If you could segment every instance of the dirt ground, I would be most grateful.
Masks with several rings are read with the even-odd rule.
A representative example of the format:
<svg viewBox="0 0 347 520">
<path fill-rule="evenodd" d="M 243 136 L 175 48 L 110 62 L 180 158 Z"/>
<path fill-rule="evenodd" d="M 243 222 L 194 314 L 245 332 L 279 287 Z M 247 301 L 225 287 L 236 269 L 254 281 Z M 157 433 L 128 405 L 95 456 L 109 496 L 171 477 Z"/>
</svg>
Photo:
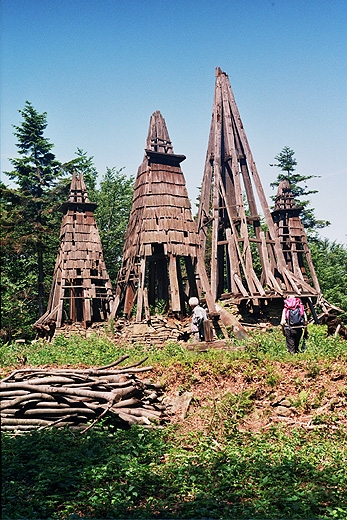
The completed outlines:
<svg viewBox="0 0 347 520">
<path fill-rule="evenodd" d="M 202 369 L 185 374 L 179 366 L 171 367 L 169 371 L 159 371 L 157 375 L 165 384 L 169 398 L 183 397 L 184 407 L 171 417 L 171 422 L 180 423 L 188 429 L 197 429 L 206 432 L 214 428 L 222 428 L 226 419 L 234 420 L 239 430 L 258 432 L 280 422 L 285 428 L 300 427 L 307 429 L 347 427 L 347 365 L 342 362 L 320 364 L 304 361 L 294 366 L 279 362 L 263 363 L 253 366 L 248 365 L 232 367 L 224 374 L 206 374 Z M 189 403 L 187 407 L 187 396 Z"/>
<path fill-rule="evenodd" d="M 233 422 L 240 431 L 260 432 L 274 424 L 280 423 L 286 428 L 300 427 L 307 430 L 322 428 L 336 429 L 340 427 L 347 428 L 347 364 L 343 361 L 328 361 L 296 360 L 292 363 L 269 361 L 242 361 L 238 360 L 225 366 L 211 368 L 211 364 L 198 363 L 193 368 L 185 369 L 178 363 L 168 367 L 155 367 L 149 375 L 152 381 L 164 383 L 166 403 L 177 403 L 174 407 L 168 405 L 170 423 L 179 424 L 185 431 L 196 430 L 207 433 L 212 431 L 223 430 L 227 421 Z M 0 370 L 2 378 L 17 367 L 9 367 L 5 370 Z M 204 351 L 209 347 L 201 344 L 197 350 Z M 78 368 L 88 368 L 81 364 Z M 220 349 L 224 346 L 221 341 Z M 59 368 L 45 366 L 45 368 Z"/>
</svg>

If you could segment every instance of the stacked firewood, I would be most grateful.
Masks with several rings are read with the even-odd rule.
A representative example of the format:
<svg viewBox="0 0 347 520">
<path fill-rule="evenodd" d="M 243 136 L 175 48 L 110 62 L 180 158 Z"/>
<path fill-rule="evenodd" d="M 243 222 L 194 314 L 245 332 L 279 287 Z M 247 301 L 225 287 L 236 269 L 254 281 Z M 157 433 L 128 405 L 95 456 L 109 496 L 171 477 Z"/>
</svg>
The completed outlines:
<svg viewBox="0 0 347 520">
<path fill-rule="evenodd" d="M 128 366 L 117 366 L 129 356 L 123 356 L 110 365 L 91 369 L 74 369 L 70 368 L 44 369 L 27 368 L 14 371 L 0 382 L 1 412 L 1 428 L 5 431 L 26 431 L 47 428 L 52 426 L 61 427 L 67 426 L 84 432 L 93 426 L 99 419 L 107 414 L 114 414 L 119 418 L 121 423 L 148 425 L 160 424 L 165 418 L 165 406 L 161 403 L 163 391 L 161 385 L 139 378 L 138 374 L 150 371 L 153 367 L 139 367 L 147 358 Z"/>
</svg>

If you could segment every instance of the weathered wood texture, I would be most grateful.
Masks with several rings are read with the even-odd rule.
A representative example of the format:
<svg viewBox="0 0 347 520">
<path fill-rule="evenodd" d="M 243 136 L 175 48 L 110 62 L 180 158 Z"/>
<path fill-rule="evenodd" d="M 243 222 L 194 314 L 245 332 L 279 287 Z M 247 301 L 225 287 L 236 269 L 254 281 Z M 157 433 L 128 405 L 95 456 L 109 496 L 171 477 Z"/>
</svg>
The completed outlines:
<svg viewBox="0 0 347 520">
<path fill-rule="evenodd" d="M 204 265 L 197 261 L 200 248 L 200 240 L 192 214 L 184 177 L 180 164 L 186 156 L 174 154 L 165 121 L 160 112 L 156 111 L 151 117 L 144 158 L 138 170 L 135 186 L 131 213 L 127 230 L 123 254 L 122 266 L 118 277 L 114 313 L 122 309 L 126 316 L 130 316 L 133 308 L 136 303 L 136 320 L 141 321 L 150 308 L 164 302 L 166 311 L 172 311 L 184 315 L 186 311 L 186 303 L 190 296 L 198 296 L 199 288 L 203 290 L 210 310 L 214 311 L 214 302 L 211 296 Z M 193 265 L 193 270 L 186 267 Z"/>
<path fill-rule="evenodd" d="M 300 219 L 300 215 L 302 208 L 297 206 L 291 189 L 289 180 L 284 180 L 279 183 L 274 210 L 272 213 L 273 220 L 276 226 L 284 257 L 287 265 L 294 274 L 308 284 L 313 284 L 318 293 L 320 293 L 320 286 L 315 271 L 310 252 L 305 231 Z"/>
<path fill-rule="evenodd" d="M 51 427 L 77 427 L 87 432 L 100 418 L 107 414 L 114 414 L 128 424 L 142 424 L 147 425 L 160 422 L 165 419 L 165 408 L 160 401 L 160 397 L 163 392 L 161 385 L 155 384 L 148 380 L 140 379 L 139 374 L 150 371 L 152 367 L 139 367 L 146 359 L 122 368 L 117 366 L 129 356 L 125 355 L 109 365 L 92 369 L 41 369 L 31 368 L 16 370 L 0 382 L 1 412 L 1 429 L 5 431 L 26 431 Z"/>
<path fill-rule="evenodd" d="M 212 295 L 216 300 L 226 293 L 236 302 L 245 299 L 250 299 L 257 304 L 258 300 L 270 297 L 281 297 L 292 292 L 310 297 L 319 295 L 320 291 L 308 250 L 307 243 L 302 238 L 299 246 L 303 248 L 309 270 L 304 274 L 302 261 L 292 255 L 290 260 L 283 250 L 283 240 L 278 232 L 278 226 L 274 223 L 236 104 L 227 74 L 217 67 L 212 119 L 197 221 L 203 253 L 205 253 L 208 237 L 212 232 L 210 279 Z M 267 228 L 267 233 L 262 232 L 261 221 L 257 207 L 257 200 L 260 204 Z M 292 220 L 291 234 L 298 222 Z M 299 237 L 303 237 L 301 224 Z"/>
<path fill-rule="evenodd" d="M 69 198 L 61 207 L 63 215 L 60 233 L 60 243 L 55 266 L 47 311 L 33 326 L 39 331 L 47 330 L 51 327 L 59 327 L 65 322 L 81 322 L 86 326 L 94 322 L 106 321 L 110 313 L 110 304 L 112 300 L 112 286 L 108 276 L 104 260 L 101 242 L 94 215 L 94 211 L 97 205 L 89 201 L 82 173 L 77 176 L 74 172 L 72 179 Z"/>
</svg>

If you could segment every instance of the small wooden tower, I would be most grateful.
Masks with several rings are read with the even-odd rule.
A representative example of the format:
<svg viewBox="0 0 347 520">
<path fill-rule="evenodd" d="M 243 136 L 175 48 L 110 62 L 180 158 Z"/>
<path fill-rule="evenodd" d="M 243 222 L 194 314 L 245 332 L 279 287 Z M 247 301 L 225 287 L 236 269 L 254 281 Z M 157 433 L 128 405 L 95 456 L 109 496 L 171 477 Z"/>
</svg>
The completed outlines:
<svg viewBox="0 0 347 520">
<path fill-rule="evenodd" d="M 210 281 L 212 294 L 215 299 L 224 298 L 238 304 L 243 300 L 249 300 L 258 307 L 260 299 L 266 299 L 292 293 L 310 296 L 318 294 L 319 288 L 315 280 L 313 287 L 287 260 L 284 255 L 278 229 L 273 220 L 261 183 L 229 81 L 228 75 L 217 68 L 212 119 L 204 172 L 198 216 L 198 225 L 203 251 L 211 243 L 211 262 Z M 259 201 L 264 217 L 264 226 L 259 214 L 257 205 Z"/>
<path fill-rule="evenodd" d="M 97 204 L 89 201 L 82 173 L 77 176 L 73 173 L 69 198 L 60 208 L 63 213 L 60 235 L 60 244 L 54 271 L 52 286 L 46 313 L 33 325 L 37 329 L 48 323 L 55 323 L 57 329 L 64 323 L 71 323 L 80 322 L 85 328 L 93 323 L 106 321 L 109 316 L 112 299 L 112 287 L 105 266 L 101 242 L 94 215 Z"/>
<path fill-rule="evenodd" d="M 144 158 L 138 170 L 134 192 L 132 208 L 125 241 L 122 264 L 117 283 L 114 312 L 120 309 L 129 318 L 136 304 L 136 321 L 140 322 L 144 318 L 149 319 L 151 310 L 155 311 L 158 306 L 163 310 L 185 316 L 186 304 L 190 296 L 201 296 L 203 290 L 210 310 L 214 310 L 214 303 L 211 297 L 207 276 L 201 254 L 200 240 L 192 214 L 184 177 L 180 165 L 186 156 L 175 154 L 170 140 L 165 121 L 160 112 L 156 111 L 151 116 Z"/>
<path fill-rule="evenodd" d="M 279 184 L 275 202 L 275 206 L 272 212 L 272 216 L 276 227 L 286 264 L 291 271 L 299 278 L 310 284 L 312 283 L 317 292 L 320 293 L 320 287 L 312 261 L 305 231 L 300 219 L 300 215 L 302 208 L 296 205 L 289 180 L 282 180 Z"/>
</svg>

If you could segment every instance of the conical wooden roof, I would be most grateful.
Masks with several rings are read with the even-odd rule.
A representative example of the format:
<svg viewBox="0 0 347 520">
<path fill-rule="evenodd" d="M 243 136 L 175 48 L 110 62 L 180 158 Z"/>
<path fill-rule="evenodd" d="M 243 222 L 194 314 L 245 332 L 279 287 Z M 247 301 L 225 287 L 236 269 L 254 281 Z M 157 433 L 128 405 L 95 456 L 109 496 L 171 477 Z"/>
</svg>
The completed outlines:
<svg viewBox="0 0 347 520">
<path fill-rule="evenodd" d="M 143 161 L 138 170 L 134 191 L 133 202 L 124 247 L 122 266 L 118 278 L 116 304 L 124 298 L 124 313 L 129 316 L 136 300 L 137 308 L 136 320 L 141 321 L 143 308 L 148 318 L 149 306 L 154 306 L 157 301 L 164 302 L 166 310 L 185 313 L 185 303 L 190 296 L 197 296 L 199 284 L 205 285 L 204 291 L 208 293 L 207 279 L 201 280 L 207 273 L 199 273 L 198 285 L 194 272 L 198 259 L 200 248 L 200 241 L 192 214 L 184 177 L 180 165 L 186 156 L 175 154 L 167 129 L 165 121 L 160 112 L 156 111 L 151 116 Z M 183 258 L 183 265 L 178 259 Z"/>
<path fill-rule="evenodd" d="M 48 322 L 54 322 L 58 328 L 65 322 L 81 322 L 85 326 L 95 322 L 105 321 L 108 317 L 112 298 L 112 287 L 107 272 L 103 256 L 102 246 L 94 215 L 94 211 L 97 205 L 89 200 L 82 173 L 77 175 L 73 173 L 68 201 L 61 206 L 63 215 L 60 233 L 60 243 L 55 266 L 52 286 L 46 313 L 33 325 L 36 329 Z"/>
<path fill-rule="evenodd" d="M 132 210 L 126 235 L 123 260 L 130 259 L 137 255 L 144 256 L 152 256 L 156 244 L 163 244 L 163 253 L 195 257 L 199 238 L 196 232 L 196 226 L 192 216 L 190 203 L 183 173 L 179 164 L 185 159 L 184 155 L 174 155 L 172 144 L 169 138 L 165 122 L 158 110 L 151 116 L 150 125 L 144 159 L 138 170 L 134 191 Z"/>
<path fill-rule="evenodd" d="M 229 298 L 236 302 L 249 299 L 257 304 L 259 299 L 280 296 L 290 293 L 305 295 L 317 295 L 318 287 L 309 283 L 286 263 L 277 229 L 274 223 L 234 97 L 227 74 L 217 67 L 212 119 L 198 214 L 198 226 L 202 247 L 205 252 L 207 239 L 211 239 L 211 290 L 214 298 Z M 259 202 L 266 222 L 263 227 L 258 208 Z"/>
</svg>

